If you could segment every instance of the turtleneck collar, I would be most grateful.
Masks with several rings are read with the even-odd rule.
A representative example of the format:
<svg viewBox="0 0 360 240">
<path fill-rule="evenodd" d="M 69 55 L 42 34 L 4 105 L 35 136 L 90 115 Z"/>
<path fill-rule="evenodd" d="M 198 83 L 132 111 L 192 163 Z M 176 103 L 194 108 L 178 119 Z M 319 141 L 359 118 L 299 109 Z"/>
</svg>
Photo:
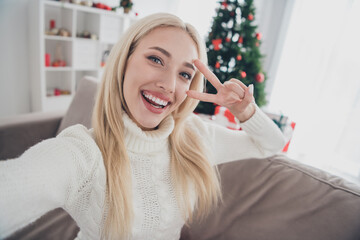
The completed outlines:
<svg viewBox="0 0 360 240">
<path fill-rule="evenodd" d="M 125 129 L 124 127 L 125 143 L 126 147 L 128 151 L 143 153 L 150 153 L 160 151 L 167 147 L 168 142 L 168 138 L 174 128 L 174 120 L 171 114 L 163 120 L 160 124 L 157 129 L 149 131 L 144 131 L 139 127 L 137 125 L 124 111 L 123 113 L 123 118 Z"/>
</svg>

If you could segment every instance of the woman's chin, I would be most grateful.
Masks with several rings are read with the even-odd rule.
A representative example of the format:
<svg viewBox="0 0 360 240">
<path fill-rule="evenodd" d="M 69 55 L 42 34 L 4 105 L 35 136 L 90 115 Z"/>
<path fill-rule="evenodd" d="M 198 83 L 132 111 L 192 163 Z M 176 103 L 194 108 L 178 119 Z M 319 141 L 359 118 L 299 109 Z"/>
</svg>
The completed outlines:
<svg viewBox="0 0 360 240">
<path fill-rule="evenodd" d="M 161 122 L 153 121 L 151 122 L 139 122 L 138 126 L 143 130 L 146 131 L 148 131 L 156 129 L 157 127 L 160 123 Z"/>
</svg>

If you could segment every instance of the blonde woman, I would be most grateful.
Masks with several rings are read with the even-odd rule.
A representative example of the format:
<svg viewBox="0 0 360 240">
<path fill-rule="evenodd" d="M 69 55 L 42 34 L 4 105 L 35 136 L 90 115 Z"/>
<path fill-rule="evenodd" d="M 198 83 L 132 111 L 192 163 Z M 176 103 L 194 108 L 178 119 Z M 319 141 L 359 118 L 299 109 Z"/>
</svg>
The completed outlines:
<svg viewBox="0 0 360 240">
<path fill-rule="evenodd" d="M 283 135 L 274 124 L 253 102 L 252 86 L 248 87 L 234 78 L 223 85 L 206 66 L 206 54 L 203 42 L 194 28 L 171 14 L 156 14 L 144 18 L 133 25 L 113 48 L 109 57 L 98 94 L 93 116 L 93 129 L 87 129 L 80 124 L 67 128 L 55 138 L 43 141 L 29 149 L 20 158 L 1 162 L 0 189 L 2 196 L 0 200 L 0 238 L 7 236 L 38 218 L 50 210 L 61 206 L 71 215 L 81 229 L 76 239 L 179 239 L 182 226 L 192 221 L 194 210 L 199 217 L 204 216 L 221 201 L 221 191 L 216 166 L 220 163 L 254 157 L 264 157 L 275 154 L 284 146 Z M 233 131 L 204 122 L 192 113 L 200 99 L 227 107 L 240 121 L 244 131 Z M 218 90 L 216 95 L 203 94 L 203 74 Z"/>
</svg>

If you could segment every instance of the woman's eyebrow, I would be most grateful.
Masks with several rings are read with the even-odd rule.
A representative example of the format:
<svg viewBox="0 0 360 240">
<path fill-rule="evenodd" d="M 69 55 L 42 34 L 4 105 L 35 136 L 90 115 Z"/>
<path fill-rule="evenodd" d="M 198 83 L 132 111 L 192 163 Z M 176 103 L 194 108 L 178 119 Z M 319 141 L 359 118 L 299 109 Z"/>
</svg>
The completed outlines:
<svg viewBox="0 0 360 240">
<path fill-rule="evenodd" d="M 152 49 L 159 51 L 169 58 L 171 58 L 171 54 L 166 50 L 160 47 L 156 46 L 152 47 L 149 48 Z M 192 64 L 188 62 L 184 62 L 184 64 L 182 64 L 186 67 L 190 68 L 195 71 L 195 69 L 193 65 L 194 64 Z"/>
<path fill-rule="evenodd" d="M 165 55 L 166 56 L 170 58 L 171 58 L 171 54 L 167 51 L 164 49 L 160 47 L 154 46 L 155 47 L 150 47 L 150 49 L 154 49 L 159 51 Z"/>
<path fill-rule="evenodd" d="M 186 62 L 185 61 L 184 66 L 185 66 L 192 69 L 194 72 L 195 70 L 194 65 L 190 63 Z"/>
</svg>

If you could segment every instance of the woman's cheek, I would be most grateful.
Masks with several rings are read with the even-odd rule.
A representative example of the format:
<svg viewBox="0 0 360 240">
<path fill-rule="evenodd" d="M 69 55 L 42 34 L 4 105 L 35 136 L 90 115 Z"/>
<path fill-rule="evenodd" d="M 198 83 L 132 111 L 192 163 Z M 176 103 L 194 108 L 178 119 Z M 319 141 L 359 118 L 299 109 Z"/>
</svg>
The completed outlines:
<svg viewBox="0 0 360 240">
<path fill-rule="evenodd" d="M 182 101 L 180 102 L 182 102 L 186 99 L 187 95 L 186 93 L 190 88 L 190 84 L 191 83 L 187 84 L 183 87 L 182 92 L 182 99 L 181 97 Z"/>
</svg>

